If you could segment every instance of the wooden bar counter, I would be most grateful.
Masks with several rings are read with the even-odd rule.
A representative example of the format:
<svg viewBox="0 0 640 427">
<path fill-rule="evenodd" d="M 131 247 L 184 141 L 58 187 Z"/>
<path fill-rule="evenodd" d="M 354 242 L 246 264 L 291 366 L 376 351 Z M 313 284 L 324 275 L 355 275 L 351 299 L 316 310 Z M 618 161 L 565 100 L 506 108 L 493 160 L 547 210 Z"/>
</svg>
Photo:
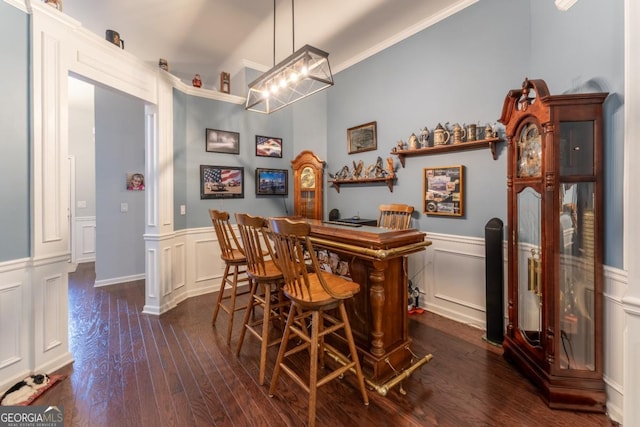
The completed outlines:
<svg viewBox="0 0 640 427">
<path fill-rule="evenodd" d="M 319 220 L 308 220 L 311 226 L 311 237 L 315 247 L 338 255 L 340 260 L 348 262 L 350 277 L 361 286 L 360 292 L 346 305 L 351 325 L 364 372 L 370 386 L 374 387 L 380 394 L 385 395 L 389 389 L 408 376 L 415 369 L 432 358 L 430 354 L 419 359 L 411 350 L 411 339 L 408 334 L 408 276 L 407 255 L 424 250 L 431 242 L 425 239 L 426 234 L 415 229 L 403 230 L 391 230 L 368 226 L 357 227 L 324 222 Z"/>
</svg>

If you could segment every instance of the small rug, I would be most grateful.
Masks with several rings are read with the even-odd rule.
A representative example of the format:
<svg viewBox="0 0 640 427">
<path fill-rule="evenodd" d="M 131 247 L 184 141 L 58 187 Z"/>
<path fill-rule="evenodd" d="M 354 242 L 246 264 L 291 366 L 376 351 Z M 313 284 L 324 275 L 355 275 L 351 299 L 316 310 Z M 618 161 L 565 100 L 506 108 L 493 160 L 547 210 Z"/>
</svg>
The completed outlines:
<svg viewBox="0 0 640 427">
<path fill-rule="evenodd" d="M 0 400 L 0 405 L 5 406 L 25 406 L 29 405 L 55 384 L 65 377 L 62 375 L 49 375 L 42 373 L 31 375 L 20 381 L 2 393 Z"/>
</svg>

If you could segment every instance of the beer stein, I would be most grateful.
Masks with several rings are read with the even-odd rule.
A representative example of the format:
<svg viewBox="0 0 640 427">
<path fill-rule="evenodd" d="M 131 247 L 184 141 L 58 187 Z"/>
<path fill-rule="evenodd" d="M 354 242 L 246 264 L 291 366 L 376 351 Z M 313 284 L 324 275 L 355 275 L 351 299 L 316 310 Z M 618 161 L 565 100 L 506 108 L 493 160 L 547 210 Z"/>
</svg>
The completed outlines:
<svg viewBox="0 0 640 427">
<path fill-rule="evenodd" d="M 420 144 L 419 144 L 417 136 L 416 137 L 415 133 L 412 133 L 408 140 L 409 149 L 414 150 L 420 148 Z"/>
<path fill-rule="evenodd" d="M 452 130 L 453 134 L 453 139 L 452 144 L 457 144 L 462 142 L 466 135 L 466 129 L 458 124 L 459 123 L 455 123 Z"/>
<path fill-rule="evenodd" d="M 476 140 L 477 127 L 476 124 L 469 124 L 466 129 L 466 138 L 467 142 L 473 141 Z"/>
<path fill-rule="evenodd" d="M 484 131 L 484 135 L 485 139 L 490 139 L 494 137 L 494 130 L 492 126 L 488 123 L 486 124 Z"/>
<path fill-rule="evenodd" d="M 435 129 L 434 130 L 434 146 L 440 145 L 444 145 L 448 143 L 450 136 L 450 132 L 444 127 L 439 123 Z"/>
</svg>

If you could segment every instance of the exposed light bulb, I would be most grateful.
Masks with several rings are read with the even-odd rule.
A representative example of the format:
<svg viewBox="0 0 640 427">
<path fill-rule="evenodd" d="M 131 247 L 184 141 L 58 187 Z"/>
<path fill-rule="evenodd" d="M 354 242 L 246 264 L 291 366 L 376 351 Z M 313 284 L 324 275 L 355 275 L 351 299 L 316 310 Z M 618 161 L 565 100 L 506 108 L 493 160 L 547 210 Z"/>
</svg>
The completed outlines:
<svg viewBox="0 0 640 427">
<path fill-rule="evenodd" d="M 306 63 L 302 66 L 301 70 L 301 74 L 305 76 L 307 76 L 309 71 L 308 68 L 307 64 Z"/>
<path fill-rule="evenodd" d="M 291 72 L 290 76 L 289 77 L 290 82 L 294 82 L 298 80 L 299 75 L 295 72 Z"/>
<path fill-rule="evenodd" d="M 276 83 L 272 83 L 270 88 L 272 93 L 276 94 L 278 91 L 278 87 Z"/>
<path fill-rule="evenodd" d="M 268 89 L 263 89 L 261 93 L 262 93 L 262 97 L 265 99 L 268 99 L 270 95 L 270 93 Z"/>
<path fill-rule="evenodd" d="M 283 74 L 279 82 L 280 87 L 285 88 L 287 84 L 287 81 Z"/>
</svg>

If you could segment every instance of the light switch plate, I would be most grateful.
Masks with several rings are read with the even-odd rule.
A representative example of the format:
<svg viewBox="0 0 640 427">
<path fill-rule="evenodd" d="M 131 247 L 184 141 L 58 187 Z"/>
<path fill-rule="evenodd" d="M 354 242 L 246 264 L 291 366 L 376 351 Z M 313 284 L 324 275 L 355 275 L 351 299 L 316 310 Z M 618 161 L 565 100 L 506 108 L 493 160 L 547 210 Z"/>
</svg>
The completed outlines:
<svg viewBox="0 0 640 427">
<path fill-rule="evenodd" d="M 182 215 L 186 215 L 186 205 L 180 205 L 180 214 Z"/>
<path fill-rule="evenodd" d="M 128 203 L 121 203 L 120 210 L 122 212 L 128 212 Z"/>
</svg>

